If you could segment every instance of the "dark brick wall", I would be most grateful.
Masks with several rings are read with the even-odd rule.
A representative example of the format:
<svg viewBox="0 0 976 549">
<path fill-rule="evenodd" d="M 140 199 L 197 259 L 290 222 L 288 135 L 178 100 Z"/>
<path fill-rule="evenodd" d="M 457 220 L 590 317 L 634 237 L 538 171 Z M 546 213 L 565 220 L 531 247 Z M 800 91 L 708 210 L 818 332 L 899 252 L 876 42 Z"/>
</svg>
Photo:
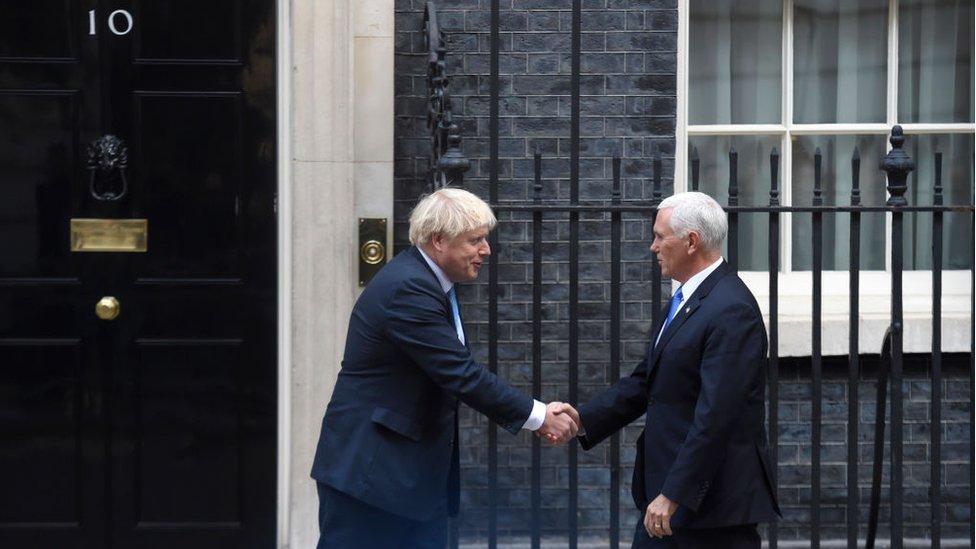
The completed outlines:
<svg viewBox="0 0 976 549">
<path fill-rule="evenodd" d="M 809 538 L 811 466 L 811 406 L 810 359 L 787 359 L 781 367 L 778 414 L 780 423 L 779 476 L 779 498 L 785 516 L 779 524 L 781 539 L 805 539 Z M 946 355 L 944 360 L 943 399 L 941 408 L 943 505 L 943 537 L 967 537 L 972 528 L 970 501 L 971 472 L 970 451 L 971 415 L 969 355 Z M 905 500 L 905 537 L 924 538 L 929 537 L 931 504 L 928 492 L 931 457 L 930 440 L 932 424 L 930 420 L 931 384 L 929 379 L 930 357 L 923 355 L 906 355 L 904 390 L 904 441 L 903 452 Z M 847 469 L 847 429 L 848 397 L 846 357 L 826 357 L 824 363 L 821 483 L 822 489 L 821 534 L 823 539 L 846 539 Z M 862 380 L 859 385 L 858 482 L 861 507 L 861 536 L 865 536 L 872 474 L 878 367 L 878 355 L 862 356 Z M 890 477 L 890 430 L 885 430 L 886 445 L 879 538 L 887 536 L 886 519 L 889 515 L 887 483 Z M 890 390 L 888 399 L 890 415 Z"/>
<path fill-rule="evenodd" d="M 651 158 L 662 155 L 665 196 L 672 193 L 675 112 L 676 2 L 672 0 L 583 0 L 582 37 L 580 199 L 609 199 L 612 155 L 623 157 L 623 200 L 647 200 L 651 194 Z M 571 2 L 567 0 L 501 0 L 499 192 L 502 202 L 531 200 L 533 152 L 544 154 L 542 198 L 549 202 L 569 199 L 570 149 Z M 489 167 L 489 45 L 490 0 L 438 0 L 440 23 L 448 38 L 448 68 L 466 156 L 473 162 L 464 186 L 487 199 Z M 406 245 L 406 220 L 411 207 L 425 190 L 429 145 L 425 121 L 426 70 L 422 26 L 424 0 L 396 0 L 395 237 L 398 251 Z M 529 217 L 502 213 L 499 217 L 499 340 L 499 374 L 521 390 L 531 391 L 531 225 Z M 580 400 L 609 385 L 610 224 L 607 215 L 582 216 L 580 228 Z M 809 361 L 784 364 L 782 379 L 780 476 L 786 517 L 781 524 L 782 539 L 807 537 L 810 475 Z M 543 295 L 542 400 L 565 399 L 568 393 L 568 224 L 566 214 L 547 216 L 543 229 Z M 646 215 L 624 215 L 622 258 L 622 375 L 627 375 L 641 357 L 647 341 L 651 315 L 650 228 Z M 968 474 L 969 406 L 964 363 L 946 380 L 944 412 L 946 497 L 958 503 L 946 505 L 947 534 L 963 532 L 968 519 Z M 824 441 L 825 537 L 844 537 L 846 384 L 842 366 L 835 366 L 824 388 Z M 529 524 L 532 438 L 525 432 L 515 438 L 499 430 L 500 532 L 503 537 L 525 538 Z M 465 408 L 462 417 L 462 538 L 483 539 L 487 526 L 487 420 Z M 923 536 L 928 509 L 926 490 L 915 485 L 927 471 L 926 415 L 927 381 L 919 368 L 906 391 L 906 500 L 920 506 L 907 509 L 913 537 Z M 606 539 L 609 520 L 609 450 L 607 444 L 579 455 L 579 522 L 583 538 Z M 568 500 L 567 449 L 542 448 L 543 524 L 545 535 L 566 536 Z M 487 361 L 487 271 L 479 282 L 460 289 L 464 315 L 478 360 Z M 638 516 L 630 502 L 629 485 L 638 425 L 623 432 L 621 480 L 622 539 L 628 543 Z M 864 400 L 861 421 L 870 421 L 874 401 Z M 861 395 L 873 398 L 874 386 L 865 380 Z M 861 439 L 869 445 L 873 431 L 864 423 Z M 861 466 L 861 477 L 869 480 L 869 466 Z M 872 453 L 867 445 L 860 450 L 866 461 Z"/>
</svg>

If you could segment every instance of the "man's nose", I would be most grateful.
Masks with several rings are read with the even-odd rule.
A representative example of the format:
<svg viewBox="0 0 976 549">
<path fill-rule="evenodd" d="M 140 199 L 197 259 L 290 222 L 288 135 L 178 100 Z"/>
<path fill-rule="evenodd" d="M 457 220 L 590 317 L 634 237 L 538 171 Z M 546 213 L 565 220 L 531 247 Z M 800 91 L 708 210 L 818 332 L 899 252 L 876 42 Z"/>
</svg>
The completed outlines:
<svg viewBox="0 0 976 549">
<path fill-rule="evenodd" d="M 486 240 L 483 247 L 482 251 L 481 249 L 481 254 L 485 256 L 490 256 L 491 254 L 491 249 L 490 245 Z"/>
</svg>

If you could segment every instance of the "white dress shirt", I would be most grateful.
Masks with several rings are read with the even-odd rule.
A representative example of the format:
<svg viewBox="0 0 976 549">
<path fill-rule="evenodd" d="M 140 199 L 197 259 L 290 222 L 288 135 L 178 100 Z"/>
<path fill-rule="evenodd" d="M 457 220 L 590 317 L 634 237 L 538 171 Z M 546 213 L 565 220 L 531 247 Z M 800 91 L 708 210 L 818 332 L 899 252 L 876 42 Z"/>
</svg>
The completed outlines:
<svg viewBox="0 0 976 549">
<path fill-rule="evenodd" d="M 546 413 L 546 405 L 538 400 L 534 400 L 533 408 L 528 418 L 522 428 L 527 430 L 534 431 L 539 429 L 545 421 Z M 440 267 L 426 254 L 422 248 L 418 247 L 418 250 L 428 265 L 434 273 L 439 282 L 444 293 L 447 294 L 453 288 L 454 284 L 446 275 Z M 464 344 L 463 330 L 457 326 L 459 341 Z"/>
<path fill-rule="evenodd" d="M 691 277 L 683 284 L 680 287 L 682 294 L 682 299 L 676 310 L 675 316 L 680 312 L 681 308 L 687 303 L 694 293 L 704 280 L 722 264 L 725 258 L 719 257 L 720 258 L 704 269 L 700 271 Z M 655 342 L 656 347 L 664 331 L 665 326 L 662 325 L 662 329 L 659 333 Z"/>
</svg>

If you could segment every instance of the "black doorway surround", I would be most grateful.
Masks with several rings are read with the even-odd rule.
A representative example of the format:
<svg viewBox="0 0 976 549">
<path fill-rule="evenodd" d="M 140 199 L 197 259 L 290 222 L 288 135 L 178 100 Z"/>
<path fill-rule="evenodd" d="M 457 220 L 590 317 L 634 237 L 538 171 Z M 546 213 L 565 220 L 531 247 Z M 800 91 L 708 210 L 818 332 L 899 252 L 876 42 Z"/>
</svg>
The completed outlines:
<svg viewBox="0 0 976 549">
<path fill-rule="evenodd" d="M 272 0 L 34 0 L 27 3 L 3 0 L 0 21 L 0 547 L 5 549 L 262 548 L 274 547 L 276 496 L 276 168 L 275 5 Z"/>
</svg>

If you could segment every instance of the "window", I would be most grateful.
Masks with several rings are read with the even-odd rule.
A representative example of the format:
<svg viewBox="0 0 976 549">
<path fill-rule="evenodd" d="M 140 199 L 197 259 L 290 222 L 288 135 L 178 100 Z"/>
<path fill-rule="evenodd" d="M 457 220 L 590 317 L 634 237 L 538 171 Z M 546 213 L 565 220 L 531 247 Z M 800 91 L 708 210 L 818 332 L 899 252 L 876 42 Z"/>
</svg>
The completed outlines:
<svg viewBox="0 0 976 549">
<path fill-rule="evenodd" d="M 849 205 L 851 193 L 851 156 L 855 145 L 861 153 L 860 180 L 862 204 L 879 205 L 886 201 L 884 178 L 877 165 L 889 146 L 887 138 L 893 125 L 901 123 L 909 137 L 906 147 L 918 166 L 909 179 L 909 201 L 913 204 L 932 204 L 935 151 L 943 152 L 943 184 L 946 203 L 972 203 L 974 138 L 974 5 L 972 0 L 683 0 L 679 3 L 679 89 L 676 182 L 679 189 L 686 187 L 689 158 L 695 150 L 700 160 L 700 188 L 721 201 L 727 198 L 729 147 L 737 149 L 741 205 L 768 205 L 770 173 L 769 154 L 774 147 L 780 151 L 781 203 L 800 206 L 812 204 L 814 151 L 819 148 L 823 155 L 823 196 L 825 205 Z M 781 271 L 808 271 L 811 267 L 810 216 L 796 215 L 783 217 Z M 741 271 L 768 270 L 767 217 L 753 214 L 740 216 L 739 253 Z M 862 215 L 861 269 L 884 271 L 890 252 L 890 223 L 884 212 Z M 968 269 L 973 254 L 969 213 L 945 215 L 945 269 Z M 906 269 L 931 269 L 931 214 L 906 215 Z M 848 214 L 824 215 L 824 269 L 842 271 L 848 269 Z"/>
</svg>

